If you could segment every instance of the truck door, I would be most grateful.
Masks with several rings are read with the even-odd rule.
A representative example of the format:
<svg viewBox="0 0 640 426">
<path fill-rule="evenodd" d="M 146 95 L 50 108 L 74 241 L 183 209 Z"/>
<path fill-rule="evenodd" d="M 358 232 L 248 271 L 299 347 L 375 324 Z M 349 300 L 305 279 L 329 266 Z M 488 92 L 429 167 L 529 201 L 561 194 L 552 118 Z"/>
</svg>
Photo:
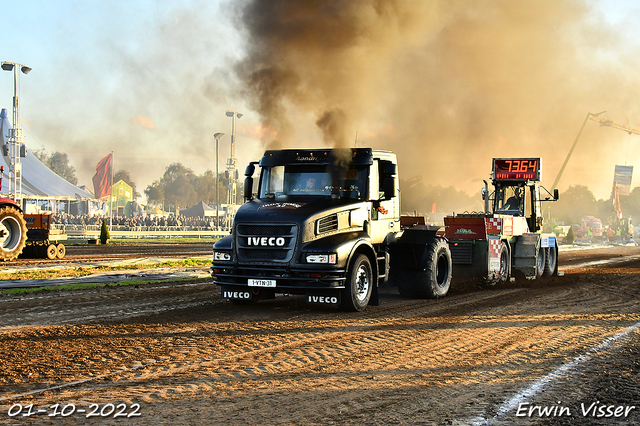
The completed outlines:
<svg viewBox="0 0 640 426">
<path fill-rule="evenodd" d="M 390 232 L 397 232 L 400 230 L 399 225 L 399 198 L 397 194 L 397 177 L 395 174 L 395 165 L 390 161 L 375 158 L 370 170 L 369 200 L 371 203 L 371 233 L 372 243 L 381 243 Z M 384 190 L 385 184 L 385 179 L 389 180 L 393 178 L 394 194 L 385 194 Z"/>
</svg>

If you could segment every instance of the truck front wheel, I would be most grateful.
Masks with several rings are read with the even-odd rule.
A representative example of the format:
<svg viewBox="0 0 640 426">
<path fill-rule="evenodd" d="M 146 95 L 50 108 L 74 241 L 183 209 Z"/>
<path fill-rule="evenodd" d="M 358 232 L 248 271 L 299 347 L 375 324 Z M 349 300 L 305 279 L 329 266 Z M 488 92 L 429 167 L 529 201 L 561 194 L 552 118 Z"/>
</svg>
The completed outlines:
<svg viewBox="0 0 640 426">
<path fill-rule="evenodd" d="M 363 311 L 368 304 L 372 293 L 373 279 L 373 272 L 370 261 L 366 255 L 360 253 L 352 263 L 348 272 L 346 287 L 343 291 L 341 299 L 341 309 L 349 311 Z"/>
<path fill-rule="evenodd" d="M 26 223 L 22 215 L 18 209 L 10 206 L 0 207 L 0 260 L 11 260 L 19 256 L 22 252 L 25 246 L 27 239 L 26 235 L 27 231 Z"/>
</svg>

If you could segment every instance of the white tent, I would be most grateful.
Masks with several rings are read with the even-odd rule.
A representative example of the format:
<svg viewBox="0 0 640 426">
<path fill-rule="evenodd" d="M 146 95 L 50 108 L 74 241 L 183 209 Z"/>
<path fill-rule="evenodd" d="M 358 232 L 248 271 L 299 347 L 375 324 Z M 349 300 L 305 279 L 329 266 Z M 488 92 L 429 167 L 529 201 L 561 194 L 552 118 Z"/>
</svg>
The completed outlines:
<svg viewBox="0 0 640 426">
<path fill-rule="evenodd" d="M 36 198 L 41 197 L 48 198 L 81 199 L 94 198 L 93 194 L 83 190 L 62 178 L 52 171 L 40 161 L 30 152 L 26 157 L 21 159 L 22 165 L 22 191 L 23 195 L 29 198 Z M 9 131 L 12 127 L 7 115 L 7 111 L 4 107 L 0 113 L 0 135 L 2 135 L 2 144 L 5 144 L 9 138 Z M 10 193 L 10 184 L 8 175 L 10 158 L 2 155 L 0 159 L 0 165 L 5 167 L 5 175 L 2 181 L 2 186 L 0 193 L 6 194 Z"/>
</svg>

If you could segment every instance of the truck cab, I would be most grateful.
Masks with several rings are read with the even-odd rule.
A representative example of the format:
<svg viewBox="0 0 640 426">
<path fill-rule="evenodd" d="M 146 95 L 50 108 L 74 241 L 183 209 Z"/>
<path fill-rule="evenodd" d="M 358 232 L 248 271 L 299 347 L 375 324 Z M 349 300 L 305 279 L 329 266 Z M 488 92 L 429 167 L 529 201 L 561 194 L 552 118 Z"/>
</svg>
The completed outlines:
<svg viewBox="0 0 640 426">
<path fill-rule="evenodd" d="M 400 229 L 400 202 L 396 155 L 387 151 L 375 151 L 369 148 L 327 149 L 267 150 L 259 162 L 250 163 L 245 172 L 244 204 L 236 212 L 231 234 L 214 243 L 212 274 L 215 284 L 221 286 L 222 297 L 238 304 L 251 303 L 259 299 L 272 298 L 277 294 L 304 294 L 308 303 L 338 305 L 347 310 L 362 310 L 368 304 L 377 302 L 378 281 L 386 278 L 388 266 L 388 242 Z M 255 179 L 256 165 L 261 170 Z"/>
</svg>

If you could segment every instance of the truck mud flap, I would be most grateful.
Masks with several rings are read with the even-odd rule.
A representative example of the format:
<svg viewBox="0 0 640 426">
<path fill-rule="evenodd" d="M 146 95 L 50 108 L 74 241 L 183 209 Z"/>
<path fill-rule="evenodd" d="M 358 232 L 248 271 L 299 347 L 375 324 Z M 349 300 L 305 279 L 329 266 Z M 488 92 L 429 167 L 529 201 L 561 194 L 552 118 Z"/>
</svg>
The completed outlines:
<svg viewBox="0 0 640 426">
<path fill-rule="evenodd" d="M 341 295 L 339 291 L 332 292 L 328 292 L 307 292 L 305 295 L 305 301 L 309 304 L 332 305 L 340 305 L 341 301 Z"/>
<path fill-rule="evenodd" d="M 391 256 L 391 269 L 399 269 L 424 270 L 424 265 L 426 261 L 426 255 L 428 244 L 436 238 L 437 230 L 433 230 L 425 226 L 415 226 L 404 231 L 402 235 L 394 246 Z"/>
<path fill-rule="evenodd" d="M 250 301 L 257 297 L 257 295 L 254 295 L 252 289 L 248 288 L 242 288 L 227 286 L 221 286 L 221 298 L 227 300 L 246 301 Z"/>
</svg>

